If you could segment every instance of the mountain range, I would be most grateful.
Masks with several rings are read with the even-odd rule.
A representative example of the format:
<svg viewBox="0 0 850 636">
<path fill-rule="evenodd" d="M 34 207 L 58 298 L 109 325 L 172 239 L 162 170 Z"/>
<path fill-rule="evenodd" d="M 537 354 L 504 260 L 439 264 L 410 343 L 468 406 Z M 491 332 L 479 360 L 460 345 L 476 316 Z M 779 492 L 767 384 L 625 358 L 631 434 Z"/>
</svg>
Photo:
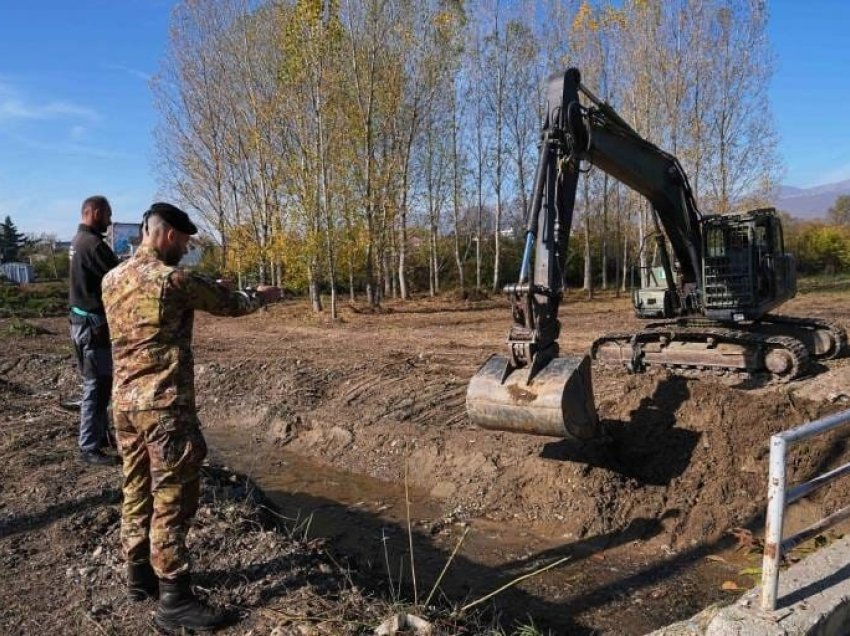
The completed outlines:
<svg viewBox="0 0 850 636">
<path fill-rule="evenodd" d="M 828 209 L 834 204 L 838 196 L 845 195 L 850 195 L 850 179 L 808 188 L 800 188 L 783 185 L 779 186 L 774 202 L 775 207 L 779 210 L 784 211 L 799 219 L 826 219 Z"/>
</svg>

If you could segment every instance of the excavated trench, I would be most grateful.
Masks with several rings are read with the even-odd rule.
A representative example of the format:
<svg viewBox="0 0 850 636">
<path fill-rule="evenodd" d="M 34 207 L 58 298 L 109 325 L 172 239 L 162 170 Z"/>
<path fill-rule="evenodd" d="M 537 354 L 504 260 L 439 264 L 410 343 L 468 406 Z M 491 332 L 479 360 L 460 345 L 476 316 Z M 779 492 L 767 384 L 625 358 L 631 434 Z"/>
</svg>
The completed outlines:
<svg viewBox="0 0 850 636">
<path fill-rule="evenodd" d="M 783 386 L 761 386 L 714 378 L 692 379 L 656 372 L 636 376 L 593 364 L 594 392 L 601 420 L 613 442 L 609 446 L 578 449 L 560 440 L 478 430 L 469 423 L 464 410 L 465 388 L 481 362 L 504 345 L 505 303 L 466 304 L 442 300 L 414 302 L 367 314 L 347 308 L 333 326 L 311 317 L 303 303 L 286 303 L 237 321 L 198 316 L 195 333 L 196 379 L 200 408 L 214 458 L 253 477 L 274 499 L 296 533 L 332 536 L 336 557 L 372 574 L 376 590 L 423 602 L 459 540 L 464 539 L 431 603 L 469 604 L 507 583 L 564 559 L 557 567 L 520 583 L 485 603 L 500 613 L 507 632 L 516 620 L 567 634 L 639 634 L 690 615 L 714 601 L 730 599 L 754 582 L 765 499 L 769 435 L 844 408 L 850 401 L 850 358 L 830 361 L 810 376 Z M 3 367 L 6 394 L 13 405 L 19 393 L 47 412 L 78 391 L 63 318 L 37 320 L 38 334 L 9 340 Z M 634 329 L 626 299 L 582 302 L 573 298 L 564 311 L 563 351 L 583 352 L 602 331 Z M 788 482 L 798 482 L 850 460 L 846 437 L 836 433 L 793 448 Z M 850 499 L 850 482 L 841 479 L 796 506 L 786 527 L 788 533 L 840 508 Z M 842 321 L 850 308 L 850 294 L 819 292 L 791 302 L 788 313 Z M 11 472 L 25 481 L 30 470 L 73 465 L 82 480 L 90 473 L 59 452 L 43 456 L 21 448 Z M 30 417 L 28 400 L 23 411 L 6 413 L 13 431 L 25 430 Z M 57 506 L 65 483 L 51 478 L 45 495 L 45 506 Z"/>
<path fill-rule="evenodd" d="M 233 469 L 250 474 L 303 531 L 333 537 L 343 553 L 374 568 L 376 577 L 408 599 L 426 597 L 457 542 L 467 534 L 440 587 L 446 602 L 469 603 L 512 580 L 566 557 L 559 566 L 525 581 L 490 602 L 510 621 L 534 617 L 536 625 L 562 633 L 641 634 L 689 615 L 733 592 L 754 584 L 753 569 L 761 566 L 757 538 L 762 528 L 769 435 L 841 408 L 840 392 L 847 384 L 850 368 L 841 360 L 818 376 L 787 387 L 740 386 L 709 379 L 689 379 L 662 373 L 634 376 L 594 365 L 595 393 L 601 419 L 613 441 L 610 446 L 578 449 L 563 441 L 481 431 L 468 424 L 463 407 L 464 389 L 476 366 L 453 348 L 434 346 L 416 353 L 390 349 L 365 360 L 354 341 L 347 354 L 330 361 L 319 353 L 283 359 L 242 361 L 233 366 L 209 361 L 198 366 L 199 393 L 214 455 Z M 790 462 L 791 480 L 796 482 L 850 458 L 844 437 L 833 435 L 797 449 Z M 839 482 L 792 512 L 788 531 L 838 507 L 849 492 Z M 413 587 L 408 550 L 408 503 L 417 589 Z"/>
<path fill-rule="evenodd" d="M 735 551 L 728 540 L 677 552 L 650 542 L 654 531 L 649 520 L 642 519 L 619 532 L 577 540 L 566 539 L 558 524 L 527 525 L 483 518 L 460 518 L 420 488 L 405 489 L 403 483 L 390 483 L 320 465 L 269 444 L 258 445 L 236 429 L 219 426 L 207 431 L 214 459 L 231 469 L 251 475 L 302 537 L 330 537 L 340 558 L 359 569 L 370 568 L 378 585 L 411 602 L 416 598 L 458 607 L 481 598 L 513 580 L 560 561 L 556 567 L 527 580 L 489 601 L 504 627 L 533 621 L 537 627 L 561 634 L 643 634 L 674 619 L 681 619 L 726 596 L 721 587 L 729 578 L 739 580 L 742 589 L 750 582 L 735 575 L 740 569 L 754 565 L 745 555 Z M 433 586 L 447 562 L 451 562 L 434 595 Z M 451 554 L 460 541 L 461 547 L 453 558 Z M 410 512 L 410 536 L 408 532 L 408 503 Z"/>
<path fill-rule="evenodd" d="M 600 417 L 613 442 L 607 447 L 577 449 L 560 440 L 482 431 L 468 423 L 463 405 L 468 379 L 504 339 L 504 306 L 419 305 L 372 315 L 344 312 L 342 322 L 331 326 L 307 318 L 302 304 L 284 305 L 238 321 L 199 317 L 195 337 L 197 394 L 213 458 L 253 477 L 274 498 L 296 532 L 334 537 L 336 555 L 373 574 L 376 587 L 410 600 L 424 601 L 457 542 L 466 535 L 434 598 L 455 605 L 472 602 L 518 578 L 565 558 L 556 568 L 522 582 L 486 603 L 502 614 L 504 626 L 529 620 L 556 633 L 639 634 L 688 616 L 712 602 L 736 596 L 722 587 L 753 585 L 752 568 L 759 567 L 758 542 L 764 510 L 769 436 L 773 433 L 847 407 L 850 359 L 832 360 L 816 374 L 788 385 L 763 387 L 657 373 L 635 376 L 594 364 L 594 390 Z M 11 390 L 53 391 L 44 406 L 78 391 L 62 319 L 42 321 L 53 334 L 18 340 L 3 369 Z M 584 351 L 601 330 L 631 329 L 623 306 L 601 302 L 569 305 L 561 344 L 565 351 Z M 789 463 L 791 484 L 850 460 L 846 438 L 836 433 L 795 448 Z M 824 489 L 794 509 L 787 532 L 846 505 L 850 487 L 845 479 Z M 840 320 L 850 308 L 850 295 L 823 294 L 804 298 L 806 312 Z M 414 567 L 407 555 L 412 540 Z"/>
</svg>

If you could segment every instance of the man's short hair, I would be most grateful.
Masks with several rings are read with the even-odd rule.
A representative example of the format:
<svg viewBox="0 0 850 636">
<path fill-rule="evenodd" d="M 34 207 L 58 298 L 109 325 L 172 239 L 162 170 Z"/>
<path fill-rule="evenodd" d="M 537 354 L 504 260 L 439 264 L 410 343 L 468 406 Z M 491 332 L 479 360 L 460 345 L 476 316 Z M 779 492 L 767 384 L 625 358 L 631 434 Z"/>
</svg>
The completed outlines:
<svg viewBox="0 0 850 636">
<path fill-rule="evenodd" d="M 102 195 L 95 195 L 87 198 L 83 201 L 81 208 L 81 215 L 85 214 L 86 210 L 99 211 L 105 210 L 111 207 L 106 197 Z"/>
</svg>

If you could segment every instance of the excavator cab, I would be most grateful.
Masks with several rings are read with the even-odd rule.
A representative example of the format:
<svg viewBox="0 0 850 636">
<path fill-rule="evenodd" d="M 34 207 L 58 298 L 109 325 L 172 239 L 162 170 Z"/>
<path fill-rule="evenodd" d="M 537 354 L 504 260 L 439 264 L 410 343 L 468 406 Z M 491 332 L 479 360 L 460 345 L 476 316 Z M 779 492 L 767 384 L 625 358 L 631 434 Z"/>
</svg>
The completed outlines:
<svg viewBox="0 0 850 636">
<path fill-rule="evenodd" d="M 551 77 L 548 82 L 546 114 L 543 125 L 532 202 L 526 217 L 526 241 L 517 281 L 503 288 L 512 303 L 513 324 L 509 332 L 507 355 L 492 355 L 470 381 L 466 397 L 467 412 L 473 423 L 487 429 L 553 436 L 585 441 L 602 437 L 596 413 L 592 388 L 589 356 L 560 356 L 557 339 L 560 333 L 558 310 L 563 296 L 565 267 L 581 154 L 588 142 L 578 106 L 579 72 L 573 68 L 565 74 Z"/>
<path fill-rule="evenodd" d="M 785 253 L 781 224 L 773 208 L 764 208 L 737 215 L 717 215 L 704 217 L 702 223 L 703 248 L 704 310 L 706 317 L 717 320 L 738 322 L 758 319 L 796 294 L 796 270 L 793 256 Z"/>
<path fill-rule="evenodd" d="M 641 318 L 672 318 L 700 313 L 713 320 L 735 322 L 757 320 L 796 294 L 796 271 L 793 256 L 785 253 L 781 223 L 773 208 L 764 208 L 737 215 L 714 215 L 701 217 L 695 234 L 702 237 L 700 248 L 703 292 L 698 300 L 688 303 L 681 281 L 681 267 L 678 261 L 671 262 L 667 242 L 660 230 L 650 238 L 656 238 L 653 263 L 641 268 L 640 283 L 633 293 L 633 303 L 636 315 Z"/>
</svg>

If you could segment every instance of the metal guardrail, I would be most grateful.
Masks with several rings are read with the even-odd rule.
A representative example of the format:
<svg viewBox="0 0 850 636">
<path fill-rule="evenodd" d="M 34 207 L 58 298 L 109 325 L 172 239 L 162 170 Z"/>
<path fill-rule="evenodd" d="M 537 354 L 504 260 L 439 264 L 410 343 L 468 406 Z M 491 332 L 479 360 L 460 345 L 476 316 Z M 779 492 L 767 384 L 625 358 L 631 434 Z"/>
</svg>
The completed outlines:
<svg viewBox="0 0 850 636">
<path fill-rule="evenodd" d="M 808 495 L 836 478 L 850 473 L 850 462 L 794 487 L 786 488 L 786 454 L 789 445 L 833 430 L 850 423 L 850 410 L 822 418 L 772 436 L 770 446 L 767 512 L 765 534 L 765 544 L 762 573 L 762 593 L 761 608 L 772 612 L 776 607 L 778 587 L 779 567 L 782 555 L 800 543 L 816 536 L 826 529 L 850 516 L 850 505 L 824 518 L 791 537 L 782 539 L 785 510 L 788 505 Z"/>
</svg>

